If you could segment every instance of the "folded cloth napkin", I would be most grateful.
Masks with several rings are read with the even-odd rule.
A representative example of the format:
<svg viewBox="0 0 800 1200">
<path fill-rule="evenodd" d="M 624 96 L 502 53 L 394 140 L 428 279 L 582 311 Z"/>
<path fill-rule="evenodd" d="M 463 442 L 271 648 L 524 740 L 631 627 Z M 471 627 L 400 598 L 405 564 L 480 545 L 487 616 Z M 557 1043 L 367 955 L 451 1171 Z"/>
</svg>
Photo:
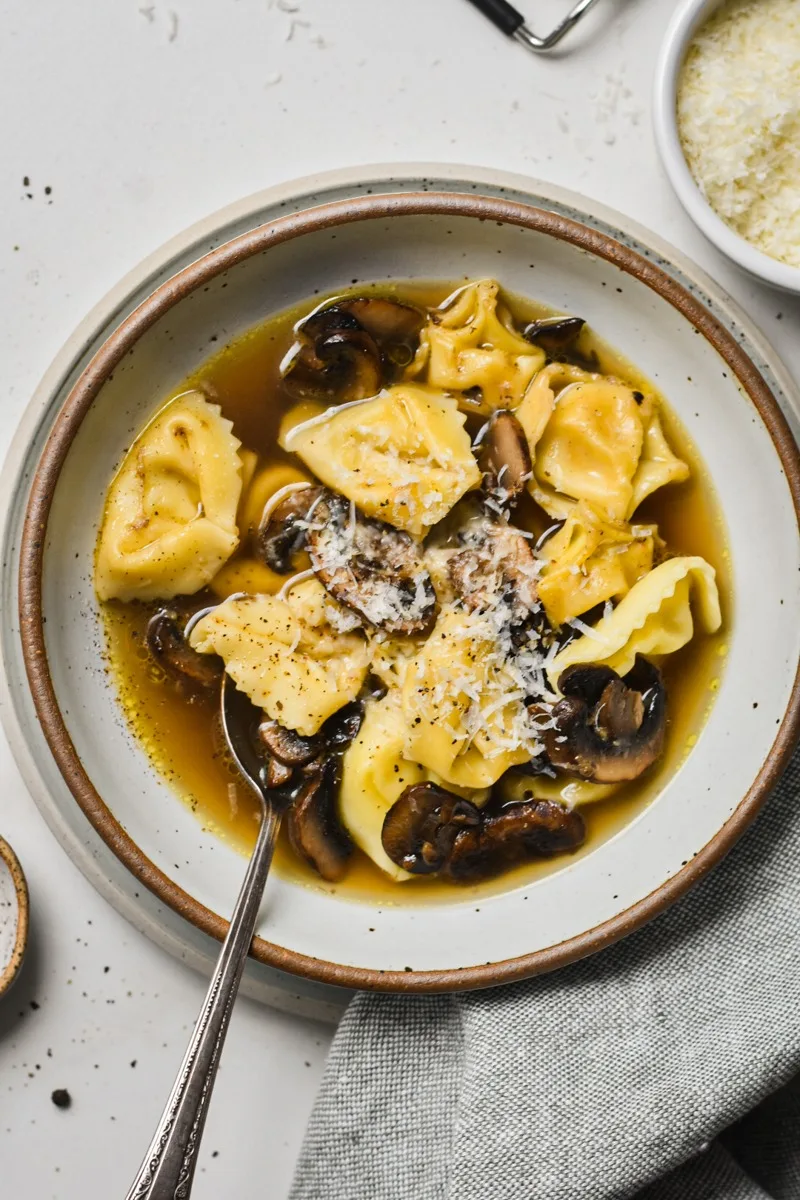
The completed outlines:
<svg viewBox="0 0 800 1200">
<path fill-rule="evenodd" d="M 798 751 L 761 817 L 723 864 L 670 911 L 616 947 L 548 976 L 489 991 L 442 997 L 357 996 L 338 1030 L 298 1165 L 291 1200 L 624 1200 L 800 1200 L 800 1086 L 789 1082 L 800 1069 L 800 758 Z"/>
</svg>

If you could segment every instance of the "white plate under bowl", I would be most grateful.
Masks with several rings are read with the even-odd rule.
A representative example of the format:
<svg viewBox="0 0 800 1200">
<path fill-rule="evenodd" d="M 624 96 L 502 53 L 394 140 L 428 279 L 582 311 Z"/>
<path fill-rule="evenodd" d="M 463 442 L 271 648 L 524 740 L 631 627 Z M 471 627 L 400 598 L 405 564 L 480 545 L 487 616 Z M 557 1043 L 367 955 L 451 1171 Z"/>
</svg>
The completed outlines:
<svg viewBox="0 0 800 1200">
<path fill-rule="evenodd" d="M 271 880 L 259 927 L 265 961 L 248 963 L 245 990 L 283 1007 L 331 1018 L 347 995 L 328 983 L 424 990 L 498 982 L 559 964 L 621 936 L 679 895 L 730 846 L 755 810 L 791 741 L 797 714 L 795 679 L 800 648 L 800 547 L 794 498 L 776 444 L 797 490 L 795 446 L 776 408 L 761 414 L 720 352 L 734 358 L 751 391 L 763 392 L 763 378 L 793 422 L 797 397 L 775 354 L 737 308 L 700 271 L 646 232 L 586 200 L 524 179 L 468 168 L 403 167 L 343 172 L 261 194 L 204 222 L 150 259 L 97 308 L 45 377 L 10 454 L 16 476 L 8 488 L 2 635 L 7 675 L 6 726 L 25 777 L 56 835 L 104 894 L 142 930 L 205 971 L 215 952 L 210 938 L 170 908 L 180 887 L 196 926 L 219 929 L 219 915 L 229 912 L 244 869 L 241 857 L 208 837 L 156 774 L 121 722 L 99 657 L 102 640 L 90 582 L 92 548 L 106 482 L 130 435 L 177 382 L 205 356 L 211 334 L 223 342 L 281 307 L 358 278 L 496 276 L 513 290 L 580 314 L 659 383 L 693 436 L 715 480 L 730 531 L 737 611 L 723 684 L 700 742 L 654 803 L 615 838 L 536 884 L 472 903 L 376 910 L 304 889 L 278 878 Z M 620 242 L 615 262 L 583 245 L 504 221 L 480 222 L 469 216 L 398 214 L 303 236 L 250 256 L 184 299 L 137 341 L 134 353 L 97 396 L 65 460 L 47 533 L 43 592 L 47 654 L 56 697 L 85 771 L 130 840 L 155 870 L 142 873 L 163 898 L 144 888 L 86 821 L 49 753 L 25 683 L 13 583 L 32 472 L 69 391 L 100 346 L 159 284 L 219 244 L 291 212 L 347 197 L 425 190 L 486 196 L 540 207 Z M 684 311 L 648 285 L 662 271 Z M 644 257 L 637 279 L 626 266 L 626 249 Z M 529 893 L 535 900 L 536 922 L 527 919 Z M 275 968 L 275 962 L 305 974 L 300 979 Z"/>
</svg>

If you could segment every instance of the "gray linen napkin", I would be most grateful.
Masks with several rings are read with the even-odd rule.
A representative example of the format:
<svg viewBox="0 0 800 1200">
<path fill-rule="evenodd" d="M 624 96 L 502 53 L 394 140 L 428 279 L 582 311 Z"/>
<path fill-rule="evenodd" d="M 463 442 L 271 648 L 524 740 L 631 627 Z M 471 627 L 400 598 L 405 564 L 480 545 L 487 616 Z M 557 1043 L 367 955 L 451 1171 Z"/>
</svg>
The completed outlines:
<svg viewBox="0 0 800 1200">
<path fill-rule="evenodd" d="M 798 751 L 764 813 L 722 865 L 678 905 L 632 937 L 594 958 L 520 985 L 451 997 L 357 996 L 338 1030 L 297 1169 L 291 1200 L 619 1200 L 636 1195 L 644 1200 L 800 1200 L 800 1086 L 789 1082 L 800 1069 L 800 758 Z"/>
</svg>

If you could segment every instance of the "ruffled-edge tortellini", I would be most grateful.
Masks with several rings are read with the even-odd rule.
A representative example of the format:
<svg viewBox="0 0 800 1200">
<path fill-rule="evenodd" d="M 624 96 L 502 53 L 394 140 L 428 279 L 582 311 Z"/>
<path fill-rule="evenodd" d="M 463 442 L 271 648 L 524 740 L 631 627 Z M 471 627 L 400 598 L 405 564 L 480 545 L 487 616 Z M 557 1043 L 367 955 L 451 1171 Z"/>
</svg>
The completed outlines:
<svg viewBox="0 0 800 1200">
<path fill-rule="evenodd" d="M 532 380 L 545 361 L 545 352 L 531 343 L 514 329 L 510 318 L 499 302 L 499 285 L 493 280 L 484 280 L 462 288 L 434 314 L 424 334 L 429 347 L 428 380 L 433 386 L 462 392 L 479 387 L 485 409 L 515 408 L 520 404 Z"/>
<path fill-rule="evenodd" d="M 99 599 L 140 600 L 163 599 L 197 592 L 211 580 L 236 549 L 239 540 L 236 519 L 242 487 L 242 465 L 238 452 L 241 444 L 232 432 L 232 424 L 199 391 L 192 391 L 175 398 L 158 413 L 131 447 L 109 489 L 97 552 L 95 584 Z"/>
<path fill-rule="evenodd" d="M 480 485 L 481 478 L 456 400 L 432 388 L 414 384 L 397 384 L 372 399 L 341 406 L 294 427 L 281 437 L 283 448 L 297 454 L 322 482 L 354 502 L 365 515 L 378 518 L 419 538 L 446 516 L 455 503 L 469 490 Z"/>
<path fill-rule="evenodd" d="M 611 613 L 604 617 L 586 634 L 567 645 L 548 665 L 548 676 L 555 687 L 562 671 L 576 664 L 587 663 L 604 664 L 623 677 L 633 668 L 638 653 L 649 658 L 667 655 L 679 650 L 692 639 L 696 623 L 704 633 L 715 633 L 721 626 L 720 602 L 714 569 L 701 556 L 671 558 L 657 566 L 634 586 Z"/>
<path fill-rule="evenodd" d="M 232 596 L 199 620 L 190 632 L 190 645 L 199 652 L 217 654 L 224 660 L 226 672 L 257 707 L 263 709 L 270 718 L 306 737 L 316 733 L 328 717 L 357 697 L 368 671 L 369 657 L 366 643 L 362 635 L 337 633 L 327 619 L 331 600 L 317 579 L 298 582 L 284 597 L 265 595 Z"/>
<path fill-rule="evenodd" d="M 542 560 L 541 576 L 538 583 L 538 595 L 552 624 L 561 625 L 602 603 L 620 600 L 653 566 L 656 531 L 654 526 L 632 526 L 625 522 L 612 521 L 585 501 L 577 503 L 561 529 L 546 541 L 539 552 Z"/>
<path fill-rule="evenodd" d="M 402 692 L 402 704 L 407 733 L 405 747 L 406 757 L 427 767 L 447 783 L 477 789 L 492 786 L 509 767 L 529 760 L 536 748 L 525 703 L 525 692 L 513 677 L 497 644 L 497 639 L 485 617 L 449 605 L 443 608 L 432 633 L 405 674 Z"/>
</svg>

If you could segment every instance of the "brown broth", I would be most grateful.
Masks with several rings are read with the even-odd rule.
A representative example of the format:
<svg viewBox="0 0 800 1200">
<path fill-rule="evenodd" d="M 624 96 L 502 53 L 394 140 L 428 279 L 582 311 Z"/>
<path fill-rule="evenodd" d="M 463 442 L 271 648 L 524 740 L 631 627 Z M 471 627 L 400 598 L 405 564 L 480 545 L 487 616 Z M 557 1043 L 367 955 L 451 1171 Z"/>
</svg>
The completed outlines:
<svg viewBox="0 0 800 1200">
<path fill-rule="evenodd" d="M 671 446 L 692 468 L 688 482 L 663 488 L 637 510 L 637 521 L 657 524 L 672 553 L 701 555 L 716 568 L 723 612 L 721 633 L 696 636 L 689 645 L 666 660 L 663 669 L 669 700 L 668 744 L 661 762 L 643 779 L 624 786 L 609 799 L 582 807 L 587 824 L 587 841 L 576 854 L 526 864 L 499 877 L 471 886 L 421 879 L 402 885 L 388 879 L 360 850 L 355 853 L 345 881 L 328 885 L 294 855 L 283 832 L 276 852 L 275 869 L 282 875 L 317 890 L 387 906 L 448 901 L 485 896 L 535 880 L 594 850 L 643 811 L 679 767 L 700 734 L 718 689 L 732 613 L 729 560 L 723 518 L 707 471 L 681 423 L 661 397 L 663 425 Z M 215 728 L 216 705 L 208 700 L 187 701 L 148 654 L 144 637 L 147 621 L 157 605 L 113 602 L 104 605 L 109 662 L 128 723 L 156 768 L 212 834 L 248 854 L 254 844 L 258 818 L 256 806 L 222 752 Z M 291 402 L 280 385 L 279 364 L 291 341 L 292 325 L 319 302 L 318 298 L 250 330 L 205 362 L 172 395 L 200 386 L 219 404 L 244 446 L 258 454 L 258 467 L 297 462 L 277 446 L 278 425 Z M 586 328 L 579 343 L 583 354 L 595 353 L 602 373 L 612 374 L 643 391 L 657 391 L 642 373 Z M 439 305 L 455 285 L 407 283 L 375 289 L 423 305 Z M 548 307 L 512 296 L 508 303 L 519 322 L 553 313 Z"/>
</svg>

